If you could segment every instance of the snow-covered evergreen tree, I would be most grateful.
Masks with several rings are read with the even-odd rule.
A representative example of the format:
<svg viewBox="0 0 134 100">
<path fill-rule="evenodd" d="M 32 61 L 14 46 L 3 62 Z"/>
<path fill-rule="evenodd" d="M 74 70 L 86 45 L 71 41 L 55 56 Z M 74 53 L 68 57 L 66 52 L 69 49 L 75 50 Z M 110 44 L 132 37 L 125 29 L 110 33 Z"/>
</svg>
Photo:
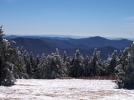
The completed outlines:
<svg viewBox="0 0 134 100">
<path fill-rule="evenodd" d="M 134 43 L 132 43 L 130 47 L 125 48 L 125 49 L 122 54 L 120 58 L 119 64 L 116 66 L 115 71 L 116 69 L 117 84 L 119 88 L 134 88 Z"/>
<path fill-rule="evenodd" d="M 93 56 L 89 63 L 90 69 L 90 76 L 99 76 L 100 74 L 100 69 L 99 62 L 101 61 L 100 58 L 100 51 L 97 51 L 97 48 L 95 48 L 93 54 Z"/>
<path fill-rule="evenodd" d="M 115 72 L 115 68 L 117 65 L 119 58 L 117 55 L 117 50 L 114 50 L 114 51 L 111 56 L 109 54 L 107 59 L 108 60 L 104 61 L 105 70 L 105 74 L 108 75 L 114 75 Z"/>
<path fill-rule="evenodd" d="M 65 63 L 67 59 L 67 56 L 66 51 L 64 51 L 63 56 L 63 62 Z"/>
<path fill-rule="evenodd" d="M 26 67 L 24 58 L 23 53 L 25 52 L 22 51 L 22 47 L 20 50 L 19 47 L 16 48 L 13 48 L 12 56 L 13 54 L 11 61 L 14 65 L 14 69 L 13 73 L 15 77 L 15 78 L 19 79 L 20 78 L 29 78 L 28 74 L 26 72 Z M 11 53 L 10 52 L 10 54 L 11 54 Z"/>
<path fill-rule="evenodd" d="M 79 50 L 76 50 L 75 58 L 73 59 L 72 60 L 72 64 L 70 69 L 69 70 L 69 76 L 77 78 L 80 77 L 82 77 L 83 70 L 82 66 L 83 68 L 83 64 L 81 63 L 83 63 L 83 59 L 82 55 L 81 55 Z"/>
<path fill-rule="evenodd" d="M 53 54 L 46 56 L 48 57 L 43 57 L 40 63 L 41 64 L 39 64 L 37 69 L 38 69 L 37 73 L 41 74 L 36 78 L 50 79 L 52 79 L 59 78 L 65 76 L 67 72 L 65 71 L 67 71 L 65 66 L 64 66 L 62 58 L 60 57 L 58 49 L 56 47 L 56 53 L 51 53 Z"/>
<path fill-rule="evenodd" d="M 90 59 L 87 55 L 85 59 L 84 57 L 83 64 L 83 76 L 85 77 L 89 77 L 90 75 L 90 64 L 89 64 L 91 60 L 91 57 Z"/>
<path fill-rule="evenodd" d="M 15 79 L 13 73 L 14 65 L 11 61 L 11 60 L 13 56 L 12 54 L 13 48 L 10 47 L 10 41 L 6 39 L 1 38 L 4 36 L 2 29 L 2 25 L 0 28 L 0 85 L 13 85 L 16 80 Z"/>
<path fill-rule="evenodd" d="M 40 59 L 40 61 L 38 65 L 37 66 L 35 73 L 34 78 L 38 79 L 42 79 L 45 78 L 44 75 L 45 72 L 46 74 L 47 69 L 45 68 L 49 67 L 47 65 L 48 63 L 47 58 L 44 53 L 43 53 Z"/>
</svg>

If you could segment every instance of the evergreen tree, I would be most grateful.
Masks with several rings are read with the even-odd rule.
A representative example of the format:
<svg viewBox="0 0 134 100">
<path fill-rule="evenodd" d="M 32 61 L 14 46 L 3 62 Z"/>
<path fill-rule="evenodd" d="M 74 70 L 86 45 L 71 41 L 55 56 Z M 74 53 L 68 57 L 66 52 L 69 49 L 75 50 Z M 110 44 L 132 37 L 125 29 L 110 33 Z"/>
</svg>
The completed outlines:
<svg viewBox="0 0 134 100">
<path fill-rule="evenodd" d="M 117 50 L 114 50 L 114 51 L 111 56 L 109 54 L 107 61 L 104 62 L 105 68 L 106 70 L 105 71 L 106 75 L 114 75 L 115 71 L 115 67 L 116 67 L 119 59 L 117 55 Z"/>
<path fill-rule="evenodd" d="M 96 48 L 95 47 L 93 54 L 93 56 L 90 62 L 89 61 L 90 71 L 90 76 L 96 76 L 100 75 L 100 69 L 99 62 L 101 61 L 100 58 L 100 52 L 96 50 L 98 49 Z"/>
<path fill-rule="evenodd" d="M 109 65 L 110 69 L 109 68 L 110 72 L 110 73 L 114 73 L 114 70 L 117 64 L 117 50 L 115 50 L 113 54 L 111 56 L 110 67 Z"/>
<path fill-rule="evenodd" d="M 83 70 L 82 66 L 83 67 L 82 65 L 83 61 L 83 57 L 81 55 L 79 50 L 76 50 L 75 58 L 73 59 L 72 60 L 72 65 L 70 69 L 69 70 L 69 76 L 77 78 L 80 77 L 82 77 Z"/>
<path fill-rule="evenodd" d="M 63 62 L 65 63 L 67 59 L 67 56 L 66 51 L 64 51 L 63 56 Z"/>
<path fill-rule="evenodd" d="M 66 75 L 66 71 L 67 71 L 65 66 L 64 66 L 62 58 L 60 57 L 58 49 L 56 47 L 56 53 L 52 53 L 52 54 L 47 56 L 45 59 L 43 58 L 38 66 L 37 70 L 38 68 L 38 73 L 40 73 L 39 77 L 37 78 L 49 79 L 53 79 L 62 77 Z"/>
<path fill-rule="evenodd" d="M 116 69 L 117 84 L 119 88 L 134 88 L 134 43 L 132 43 L 130 47 L 125 48 L 124 52 L 123 53 L 120 58 L 119 64 L 116 66 L 115 71 Z"/>
<path fill-rule="evenodd" d="M 39 66 L 40 60 L 39 55 L 37 55 L 35 59 L 35 64 L 33 68 L 33 72 L 36 72 L 37 70 L 38 64 Z"/>
<path fill-rule="evenodd" d="M 6 39 L 1 38 L 4 36 L 2 29 L 2 25 L 0 28 L 0 85 L 13 85 L 15 81 L 16 81 L 12 72 L 13 72 L 13 70 L 14 64 L 12 64 L 11 59 L 13 55 L 10 53 L 14 50 L 10 47 L 10 41 Z"/>
<path fill-rule="evenodd" d="M 90 59 L 87 55 L 86 57 L 83 61 L 83 76 L 88 77 L 90 76 L 90 66 L 89 62 L 91 61 L 91 57 Z"/>
<path fill-rule="evenodd" d="M 13 48 L 13 50 L 14 51 L 10 52 L 10 56 L 12 54 L 13 55 L 11 61 L 14 65 L 14 69 L 13 73 L 15 77 L 15 78 L 19 79 L 20 78 L 29 78 L 28 74 L 26 72 L 26 67 L 23 55 L 24 51 L 22 54 L 22 47 L 20 50 L 19 47 L 16 48 Z"/>
<path fill-rule="evenodd" d="M 24 55 L 25 64 L 26 68 L 26 71 L 30 78 L 31 76 L 32 78 L 32 66 L 30 61 L 30 57 L 28 53 L 25 57 Z"/>
<path fill-rule="evenodd" d="M 63 59 L 63 64 L 66 70 L 66 76 L 70 75 L 69 74 L 69 69 L 71 68 L 70 61 L 71 63 L 71 58 L 67 56 L 66 50 L 65 52 L 64 50 L 62 61 Z"/>
<path fill-rule="evenodd" d="M 49 66 L 47 66 L 48 63 L 47 58 L 44 53 L 43 53 L 40 59 L 39 64 L 38 64 L 35 72 L 35 76 L 33 76 L 37 79 L 41 79 L 45 78 L 44 76 L 44 72 L 45 74 L 47 70 L 45 69 Z"/>
</svg>

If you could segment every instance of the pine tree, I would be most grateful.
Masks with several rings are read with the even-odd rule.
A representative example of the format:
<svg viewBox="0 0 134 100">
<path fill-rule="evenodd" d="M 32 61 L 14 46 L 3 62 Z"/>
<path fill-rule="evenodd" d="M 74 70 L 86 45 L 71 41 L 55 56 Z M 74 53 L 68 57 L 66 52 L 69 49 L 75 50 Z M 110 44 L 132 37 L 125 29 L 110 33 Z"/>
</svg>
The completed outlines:
<svg viewBox="0 0 134 100">
<path fill-rule="evenodd" d="M 101 61 L 100 58 L 100 53 L 101 52 L 97 51 L 97 48 L 95 48 L 93 54 L 93 56 L 90 62 L 89 61 L 90 71 L 90 76 L 99 76 L 100 74 L 100 69 L 99 62 Z"/>
<path fill-rule="evenodd" d="M 82 66 L 83 68 L 83 57 L 81 55 L 79 50 L 76 50 L 75 58 L 73 59 L 72 60 L 72 65 L 70 69 L 69 70 L 69 76 L 77 78 L 80 77 L 82 77 L 83 70 Z"/>
<path fill-rule="evenodd" d="M 45 69 L 49 66 L 47 66 L 48 63 L 47 58 L 44 53 L 43 53 L 41 57 L 38 65 L 37 66 L 35 73 L 34 78 L 38 79 L 42 79 L 45 78 L 44 76 L 44 72 L 45 74 L 47 70 Z"/>
<path fill-rule="evenodd" d="M 65 63 L 67 59 L 67 56 L 66 51 L 64 51 L 63 56 L 63 62 Z"/>
<path fill-rule="evenodd" d="M 134 88 L 134 43 L 132 43 L 130 47 L 125 48 L 125 50 L 124 50 L 122 55 L 121 55 L 119 63 L 116 67 L 115 70 L 116 70 L 116 74 L 117 82 L 116 82 L 119 88 Z"/>
<path fill-rule="evenodd" d="M 43 57 L 41 60 L 40 64 L 39 64 L 37 69 L 39 70 L 37 72 L 41 74 L 36 78 L 50 79 L 53 79 L 62 77 L 66 75 L 66 71 L 67 71 L 65 66 L 64 66 L 62 58 L 60 57 L 58 49 L 56 47 L 56 53 L 51 53 L 53 54 L 46 56 L 48 57 Z"/>
<path fill-rule="evenodd" d="M 33 69 L 34 74 L 37 70 L 38 64 L 39 66 L 40 60 L 39 55 L 37 55 L 35 59 L 35 63 Z"/>
<path fill-rule="evenodd" d="M 117 50 L 114 50 L 114 51 L 111 56 L 109 54 L 107 59 L 104 63 L 106 76 L 107 75 L 114 75 L 115 71 L 115 68 L 117 65 L 119 58 L 117 55 Z"/>
<path fill-rule="evenodd" d="M 10 46 L 10 41 L 6 39 L 1 38 L 4 36 L 2 29 L 2 25 L 0 28 L 0 85 L 13 85 L 16 80 L 15 79 L 13 74 L 14 64 L 12 64 L 11 60 L 13 56 L 12 53 L 13 50 Z"/>
<path fill-rule="evenodd" d="M 86 57 L 83 61 L 83 76 L 85 77 L 89 77 L 90 75 L 90 66 L 89 62 L 91 61 L 91 57 L 90 59 L 87 55 Z"/>
<path fill-rule="evenodd" d="M 15 77 L 15 78 L 20 79 L 25 78 L 29 78 L 28 73 L 27 75 L 26 68 L 25 59 L 26 49 L 25 52 L 22 48 L 21 46 L 21 48 L 17 47 L 18 48 L 14 48 L 14 52 L 13 55 L 14 55 L 12 59 L 12 63 L 15 65 L 13 73 Z"/>
<path fill-rule="evenodd" d="M 71 68 L 70 61 L 71 63 L 71 58 L 67 56 L 67 54 L 65 50 L 63 53 L 63 59 L 62 57 L 64 68 L 65 66 L 66 72 L 66 76 L 69 76 L 69 69 Z"/>
<path fill-rule="evenodd" d="M 28 53 L 25 57 L 24 55 L 25 64 L 26 68 L 26 71 L 30 78 L 31 76 L 32 78 L 32 66 L 30 61 L 30 57 Z"/>
<path fill-rule="evenodd" d="M 114 73 L 114 70 L 117 64 L 117 50 L 115 50 L 113 54 L 111 56 L 110 67 L 109 65 L 110 69 L 109 68 L 110 72 L 110 73 Z"/>
</svg>

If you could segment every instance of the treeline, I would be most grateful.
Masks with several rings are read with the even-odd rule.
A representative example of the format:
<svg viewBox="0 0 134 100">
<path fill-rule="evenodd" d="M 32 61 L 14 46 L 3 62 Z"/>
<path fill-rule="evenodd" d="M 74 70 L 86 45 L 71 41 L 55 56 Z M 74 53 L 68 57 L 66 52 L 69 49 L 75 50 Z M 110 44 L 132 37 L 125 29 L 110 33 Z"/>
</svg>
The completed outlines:
<svg viewBox="0 0 134 100">
<path fill-rule="evenodd" d="M 61 57 L 57 48 L 55 52 L 49 55 L 45 55 L 44 52 L 39 58 L 38 54 L 35 58 L 32 53 L 29 53 L 21 47 L 22 48 L 14 48 L 10 46 L 10 43 L 14 41 L 1 38 L 4 36 L 2 29 L 2 27 L 0 27 L 0 85 L 6 85 L 4 86 L 13 85 L 17 78 L 18 79 L 27 79 L 31 78 L 38 79 L 52 79 L 64 77 L 72 77 L 77 78 L 82 77 L 103 76 L 105 76 L 116 75 L 117 81 L 119 88 L 130 88 L 134 87 L 134 45 L 133 43 L 122 52 L 118 55 L 116 50 L 110 55 L 108 56 L 107 60 L 103 61 L 100 57 L 101 52 L 96 49 L 95 47 L 92 57 L 88 56 L 84 58 L 78 49 L 76 52 L 72 57 L 68 56 L 67 55 L 65 51 L 64 50 L 64 55 Z"/>
</svg>

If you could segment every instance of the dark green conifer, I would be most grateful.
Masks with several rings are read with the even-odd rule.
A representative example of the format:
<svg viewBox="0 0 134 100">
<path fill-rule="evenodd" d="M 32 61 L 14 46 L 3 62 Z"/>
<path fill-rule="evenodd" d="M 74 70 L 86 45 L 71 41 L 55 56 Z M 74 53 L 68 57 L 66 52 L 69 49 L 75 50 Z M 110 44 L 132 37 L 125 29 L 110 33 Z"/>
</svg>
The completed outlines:
<svg viewBox="0 0 134 100">
<path fill-rule="evenodd" d="M 83 70 L 82 66 L 83 68 L 82 64 L 83 66 L 82 62 L 83 64 L 83 57 L 81 55 L 79 50 L 76 50 L 75 58 L 73 59 L 72 60 L 72 64 L 70 69 L 69 70 L 69 76 L 77 78 L 80 77 L 82 77 Z"/>
<path fill-rule="evenodd" d="M 0 28 L 0 85 L 7 85 L 5 86 L 13 85 L 16 80 L 15 79 L 13 74 L 14 64 L 12 64 L 11 60 L 13 56 L 12 53 L 13 50 L 10 46 L 10 41 L 6 39 L 1 38 L 4 36 L 2 29 L 2 25 Z"/>
</svg>

